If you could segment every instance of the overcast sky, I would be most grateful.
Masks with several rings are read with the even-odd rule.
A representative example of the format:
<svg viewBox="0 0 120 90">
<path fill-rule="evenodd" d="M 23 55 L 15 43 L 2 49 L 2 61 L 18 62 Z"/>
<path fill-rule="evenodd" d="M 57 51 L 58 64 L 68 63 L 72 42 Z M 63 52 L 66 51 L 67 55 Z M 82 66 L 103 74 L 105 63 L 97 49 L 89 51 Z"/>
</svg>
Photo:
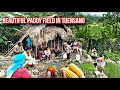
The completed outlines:
<svg viewBox="0 0 120 90">
<path fill-rule="evenodd" d="M 101 16 L 104 14 L 108 13 L 106 12 L 82 12 L 83 14 L 87 14 L 96 15 L 94 14 Z"/>
</svg>

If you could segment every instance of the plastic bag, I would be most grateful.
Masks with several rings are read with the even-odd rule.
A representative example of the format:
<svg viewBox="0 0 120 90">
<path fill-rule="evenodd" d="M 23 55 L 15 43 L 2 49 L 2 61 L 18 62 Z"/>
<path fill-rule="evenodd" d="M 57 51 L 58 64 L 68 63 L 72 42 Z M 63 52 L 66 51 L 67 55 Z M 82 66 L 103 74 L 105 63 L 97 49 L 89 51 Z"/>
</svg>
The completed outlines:
<svg viewBox="0 0 120 90">
<path fill-rule="evenodd" d="M 76 60 L 79 61 L 80 59 L 80 55 L 78 53 L 76 56 Z"/>
<path fill-rule="evenodd" d="M 68 58 L 67 57 L 67 53 L 64 53 L 63 56 L 64 59 Z"/>
</svg>

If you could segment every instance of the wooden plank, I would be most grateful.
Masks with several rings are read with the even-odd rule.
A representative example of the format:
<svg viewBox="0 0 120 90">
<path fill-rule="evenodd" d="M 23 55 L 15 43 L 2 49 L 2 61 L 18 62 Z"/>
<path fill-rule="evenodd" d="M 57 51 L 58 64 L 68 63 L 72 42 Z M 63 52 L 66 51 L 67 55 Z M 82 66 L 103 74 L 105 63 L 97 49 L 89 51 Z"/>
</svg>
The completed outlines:
<svg viewBox="0 0 120 90">
<path fill-rule="evenodd" d="M 54 49 L 55 47 L 55 38 L 54 40 Z"/>
</svg>

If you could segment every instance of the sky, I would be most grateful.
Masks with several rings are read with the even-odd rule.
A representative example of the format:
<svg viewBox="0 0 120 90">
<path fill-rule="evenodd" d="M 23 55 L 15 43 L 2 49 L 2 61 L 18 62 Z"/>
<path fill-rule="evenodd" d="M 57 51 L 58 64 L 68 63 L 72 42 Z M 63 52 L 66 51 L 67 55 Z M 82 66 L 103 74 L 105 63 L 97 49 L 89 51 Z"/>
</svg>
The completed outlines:
<svg viewBox="0 0 120 90">
<path fill-rule="evenodd" d="M 101 16 L 104 14 L 108 13 L 106 12 L 81 12 L 84 14 L 96 15 Z"/>
</svg>

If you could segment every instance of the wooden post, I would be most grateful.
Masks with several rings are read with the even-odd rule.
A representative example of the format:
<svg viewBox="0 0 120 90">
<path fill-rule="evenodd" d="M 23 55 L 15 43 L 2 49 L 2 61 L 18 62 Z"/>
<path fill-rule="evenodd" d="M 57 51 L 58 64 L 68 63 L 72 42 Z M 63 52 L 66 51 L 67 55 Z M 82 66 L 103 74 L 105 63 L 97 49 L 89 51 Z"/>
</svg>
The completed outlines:
<svg viewBox="0 0 120 90">
<path fill-rule="evenodd" d="M 47 46 L 47 41 L 46 43 L 46 48 Z"/>
<path fill-rule="evenodd" d="M 54 49 L 55 47 L 55 38 L 54 40 Z"/>
<path fill-rule="evenodd" d="M 36 58 L 37 56 L 37 44 L 36 46 Z"/>
<path fill-rule="evenodd" d="M 62 53 L 63 51 L 63 41 L 62 43 Z"/>
<path fill-rule="evenodd" d="M 51 46 L 52 49 L 52 40 L 50 40 Z"/>
<path fill-rule="evenodd" d="M 3 44 L 2 46 L 2 53 L 3 51 Z"/>
<path fill-rule="evenodd" d="M 43 36 L 43 28 L 42 30 L 42 38 Z"/>
<path fill-rule="evenodd" d="M 58 49 L 60 49 L 59 44 L 60 46 L 59 41 L 59 35 L 58 38 Z"/>
</svg>

